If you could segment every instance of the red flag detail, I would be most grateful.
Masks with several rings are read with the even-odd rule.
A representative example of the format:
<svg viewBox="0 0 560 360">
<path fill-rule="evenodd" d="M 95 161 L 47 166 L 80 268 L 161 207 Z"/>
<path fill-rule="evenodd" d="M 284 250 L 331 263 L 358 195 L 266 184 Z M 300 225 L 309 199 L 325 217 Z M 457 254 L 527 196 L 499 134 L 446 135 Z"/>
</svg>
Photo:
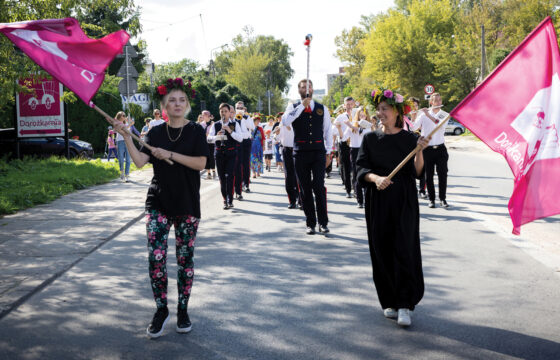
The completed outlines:
<svg viewBox="0 0 560 360">
<path fill-rule="evenodd" d="M 15 23 L 0 23 L 0 31 L 41 67 L 75 93 L 88 105 L 104 80 L 105 70 L 117 54 L 121 53 L 123 47 L 130 37 L 124 29 L 108 35 L 101 39 L 90 39 L 83 32 L 77 20 L 72 18 L 64 19 L 55 19 L 19 22 Z"/>
<path fill-rule="evenodd" d="M 508 205 L 509 212 L 514 226 L 513 233 L 520 234 L 520 226 L 537 219 L 560 213 L 560 187 L 557 182 L 560 177 L 560 95 L 560 56 L 556 33 L 550 17 L 548 17 L 470 94 L 449 114 L 467 127 L 492 149 L 505 157 L 514 175 L 514 190 Z"/>
</svg>

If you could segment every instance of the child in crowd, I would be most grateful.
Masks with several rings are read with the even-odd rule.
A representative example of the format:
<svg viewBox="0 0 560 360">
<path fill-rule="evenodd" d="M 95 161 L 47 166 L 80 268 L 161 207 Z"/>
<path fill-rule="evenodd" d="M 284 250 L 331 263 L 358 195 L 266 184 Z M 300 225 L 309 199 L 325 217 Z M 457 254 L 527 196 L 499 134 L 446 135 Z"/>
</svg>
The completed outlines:
<svg viewBox="0 0 560 360">
<path fill-rule="evenodd" d="M 108 146 L 108 150 L 107 161 L 109 162 L 111 158 L 112 154 L 116 160 L 117 158 L 117 152 L 115 142 L 115 133 L 113 130 L 109 130 L 107 139 L 106 141 Z"/>
<path fill-rule="evenodd" d="M 273 152 L 273 140 L 271 137 L 271 131 L 272 130 L 268 129 L 265 132 L 265 144 L 263 152 L 265 159 L 265 164 L 266 170 L 270 172 L 271 170 L 271 163 Z"/>
</svg>

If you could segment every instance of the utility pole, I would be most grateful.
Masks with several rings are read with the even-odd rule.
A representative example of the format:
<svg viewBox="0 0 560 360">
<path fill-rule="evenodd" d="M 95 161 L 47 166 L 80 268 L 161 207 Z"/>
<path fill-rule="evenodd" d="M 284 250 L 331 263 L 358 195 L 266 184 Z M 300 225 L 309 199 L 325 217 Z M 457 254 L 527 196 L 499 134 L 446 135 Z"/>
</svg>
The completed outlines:
<svg viewBox="0 0 560 360">
<path fill-rule="evenodd" d="M 485 76 L 486 56 L 485 47 L 485 28 L 483 23 L 481 26 L 481 76 L 480 80 L 481 82 L 484 80 Z"/>
</svg>

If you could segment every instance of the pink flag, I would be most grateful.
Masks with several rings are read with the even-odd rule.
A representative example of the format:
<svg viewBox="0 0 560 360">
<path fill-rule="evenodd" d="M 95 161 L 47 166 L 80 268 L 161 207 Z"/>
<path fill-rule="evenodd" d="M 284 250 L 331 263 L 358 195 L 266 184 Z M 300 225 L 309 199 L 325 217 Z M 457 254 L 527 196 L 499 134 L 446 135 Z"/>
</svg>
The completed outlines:
<svg viewBox="0 0 560 360">
<path fill-rule="evenodd" d="M 0 23 L 0 31 L 6 36 L 35 62 L 79 96 L 86 104 L 91 105 L 90 101 L 101 85 L 104 79 L 104 71 L 117 54 L 121 53 L 130 36 L 123 30 L 108 35 L 101 39 L 90 39 L 83 32 L 77 20 L 72 18 L 6 23 Z"/>
<path fill-rule="evenodd" d="M 519 235 L 520 226 L 537 219 L 560 213 L 560 77 L 560 57 L 556 33 L 550 17 L 548 17 L 470 94 L 449 114 L 467 127 L 492 149 L 505 157 L 514 175 L 514 189 L 508 207 L 514 228 L 513 233 Z"/>
</svg>

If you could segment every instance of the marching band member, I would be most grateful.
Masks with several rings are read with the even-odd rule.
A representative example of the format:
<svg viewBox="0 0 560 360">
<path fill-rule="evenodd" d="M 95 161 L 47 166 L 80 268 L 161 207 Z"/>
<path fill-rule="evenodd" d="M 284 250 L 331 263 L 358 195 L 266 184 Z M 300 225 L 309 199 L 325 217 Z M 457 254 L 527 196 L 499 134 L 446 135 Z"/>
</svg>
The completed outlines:
<svg viewBox="0 0 560 360">
<path fill-rule="evenodd" d="M 252 142 L 252 134 L 255 127 L 253 119 L 247 114 L 247 109 L 245 106 L 243 101 L 238 101 L 235 106 L 236 106 L 236 113 L 242 115 L 241 126 L 247 132 L 245 133 L 242 145 L 243 151 L 242 167 L 242 171 L 243 191 L 249 193 L 250 191 L 249 184 L 250 186 L 250 165 Z"/>
<path fill-rule="evenodd" d="M 230 105 L 231 121 L 235 121 L 242 137 L 241 142 L 237 144 L 236 148 L 237 150 L 234 172 L 234 190 L 236 195 L 235 200 L 243 200 L 242 192 L 243 180 L 244 147 L 244 143 L 243 142 L 245 138 L 249 138 L 250 135 L 247 130 L 246 126 L 242 123 L 243 117 L 241 114 L 236 113 L 235 107 Z"/>
<path fill-rule="evenodd" d="M 235 121 L 230 120 L 232 115 L 230 109 L 230 104 L 223 103 L 219 105 L 219 110 L 221 119 L 212 126 L 208 135 L 208 141 L 215 143 L 215 150 L 214 154 L 224 203 L 223 210 L 233 208 L 234 178 L 234 170 L 237 152 L 236 147 L 243 139 L 239 126 Z"/>
<path fill-rule="evenodd" d="M 326 154 L 331 152 L 332 145 L 331 124 L 328 109 L 323 105 L 312 100 L 313 88 L 312 82 L 304 79 L 298 83 L 298 90 L 302 100 L 294 104 L 288 105 L 282 119 L 282 125 L 291 127 L 294 132 L 294 142 L 293 155 L 296 175 L 299 182 L 304 212 L 306 217 L 307 235 L 315 234 L 315 227 L 318 220 L 319 226 L 319 231 L 324 234 L 329 233 L 328 224 L 326 190 L 324 183 L 325 176 Z M 306 96 L 308 84 L 309 97 Z"/>
<path fill-rule="evenodd" d="M 445 208 L 449 207 L 446 198 L 447 178 L 448 168 L 447 164 L 449 157 L 446 147 L 444 143 L 445 126 L 442 126 L 432 137 L 427 148 L 423 151 L 424 153 L 426 185 L 428 191 L 429 203 L 428 207 L 435 208 L 435 188 L 433 179 L 434 175 L 434 166 L 437 173 L 440 205 Z M 421 109 L 414 123 L 413 131 L 421 128 L 421 135 L 425 136 L 431 132 L 440 122 L 446 119 L 448 113 L 442 110 L 442 100 L 440 94 L 435 93 L 430 96 L 430 102 L 431 107 L 429 110 L 425 108 Z"/>
<path fill-rule="evenodd" d="M 351 97 L 346 97 L 344 100 L 344 106 L 345 112 L 339 115 L 335 120 L 334 124 L 338 130 L 340 139 L 339 146 L 339 150 L 340 170 L 343 183 L 347 193 L 346 197 L 351 198 L 352 185 L 351 180 L 351 169 L 350 148 L 346 141 L 347 139 L 343 139 L 344 134 L 348 126 L 352 121 L 352 111 L 355 105 L 355 100 Z"/>
<path fill-rule="evenodd" d="M 356 195 L 357 203 L 359 208 L 364 208 L 364 188 L 361 183 L 357 181 L 357 170 L 356 163 L 359 149 L 361 146 L 362 140 L 365 135 L 375 129 L 374 125 L 369 121 L 371 121 L 366 109 L 359 108 L 354 117 L 353 123 L 348 125 L 343 138 L 349 139 L 350 152 L 351 158 L 352 180 L 351 178 L 353 188 Z"/>
</svg>

